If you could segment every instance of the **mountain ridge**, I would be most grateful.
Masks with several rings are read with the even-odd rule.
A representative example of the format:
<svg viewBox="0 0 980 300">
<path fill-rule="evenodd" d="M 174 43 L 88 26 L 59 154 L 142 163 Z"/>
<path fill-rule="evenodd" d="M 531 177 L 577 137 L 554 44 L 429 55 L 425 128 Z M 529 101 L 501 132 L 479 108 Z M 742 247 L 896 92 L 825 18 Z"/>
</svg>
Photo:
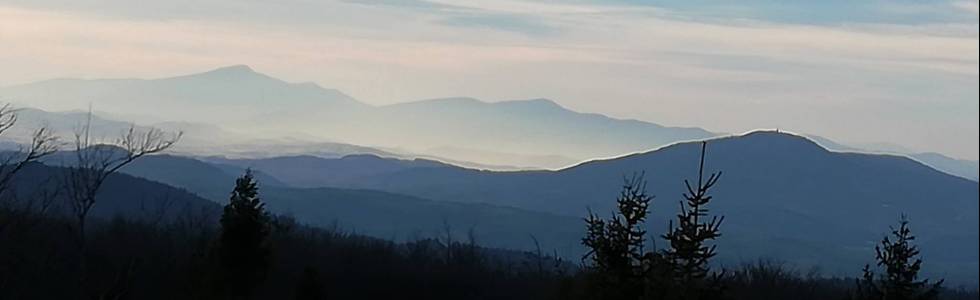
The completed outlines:
<svg viewBox="0 0 980 300">
<path fill-rule="evenodd" d="M 833 152 L 802 136 L 772 131 L 759 131 L 708 140 L 706 171 L 722 171 L 724 175 L 712 192 L 715 199 L 710 206 L 712 213 L 726 217 L 722 238 L 718 240 L 721 261 L 736 263 L 740 257 L 763 257 L 788 262 L 802 268 L 820 264 L 831 275 L 852 273 L 869 260 L 873 243 L 902 213 L 911 213 L 924 255 L 930 256 L 930 265 L 925 272 L 958 281 L 975 279 L 978 262 L 978 183 L 943 173 L 905 156 Z M 334 181 L 331 188 L 378 191 L 440 202 L 506 207 L 561 216 L 577 220 L 590 210 L 602 214 L 611 210 L 623 177 L 645 172 L 649 192 L 654 196 L 649 223 L 649 232 L 664 232 L 668 219 L 672 218 L 683 189 L 683 179 L 696 178 L 700 147 L 699 141 L 673 144 L 653 151 L 594 161 L 555 171 L 487 171 L 450 166 L 430 167 L 405 167 Z M 418 161 L 400 161 L 368 156 L 356 156 L 349 159 L 412 165 Z M 328 174 L 339 174 L 364 168 L 354 164 L 343 168 L 319 170 Z M 568 234 L 569 240 L 555 242 L 565 245 L 575 245 L 579 236 Z M 256 170 L 278 175 L 262 166 L 255 166 Z M 292 179 L 279 178 L 288 184 Z"/>
<path fill-rule="evenodd" d="M 817 260 L 802 263 L 820 265 L 832 272 L 846 272 L 848 266 L 859 265 L 873 249 L 868 248 L 880 235 L 876 228 L 886 229 L 902 214 L 910 213 L 923 244 L 923 253 L 933 258 L 934 267 L 927 272 L 945 272 L 961 278 L 976 278 L 978 213 L 978 182 L 941 172 L 906 156 L 833 152 L 802 136 L 765 131 L 708 140 L 706 171 L 722 171 L 724 175 L 714 190 L 715 199 L 710 206 L 712 212 L 727 217 L 722 230 L 729 237 L 720 239 L 721 249 L 739 249 L 722 255 L 760 256 L 800 263 L 799 257 L 787 256 L 791 251 Z M 584 216 L 589 209 L 601 214 L 612 210 L 624 176 L 645 173 L 649 191 L 656 196 L 651 208 L 651 232 L 660 232 L 673 214 L 683 189 L 683 179 L 696 178 L 700 142 L 686 142 L 612 159 L 594 160 L 561 170 L 497 172 L 450 168 L 430 169 L 408 169 L 372 178 L 362 178 L 357 187 L 418 196 L 434 200 L 488 203 L 573 216 Z M 759 245 L 787 247 L 785 252 L 760 249 Z M 953 249 L 952 239 L 970 241 Z M 812 245 L 808 249 L 791 245 Z M 836 235 L 831 241 L 821 238 Z"/>
<path fill-rule="evenodd" d="M 582 113 L 565 108 L 553 100 L 542 98 L 492 102 L 463 97 L 433 99 L 380 106 L 366 104 L 334 89 L 326 89 L 312 83 L 289 83 L 258 72 L 245 65 L 234 65 L 197 73 L 153 79 L 98 79 L 45 81 L 9 87 L 0 88 L 0 97 L 46 110 L 69 110 L 94 104 L 97 109 L 119 114 L 151 115 L 174 121 L 209 123 L 249 133 L 253 136 L 275 136 L 298 134 L 353 144 L 406 149 L 414 153 L 435 147 L 463 147 L 534 156 L 551 155 L 561 153 L 575 160 L 608 156 L 655 147 L 675 141 L 710 137 L 716 134 L 694 127 L 672 127 L 644 121 L 618 119 L 598 114 Z M 517 158 L 513 161 L 494 161 L 491 165 L 527 167 Z M 390 128 L 400 128 L 399 132 L 391 132 Z"/>
</svg>

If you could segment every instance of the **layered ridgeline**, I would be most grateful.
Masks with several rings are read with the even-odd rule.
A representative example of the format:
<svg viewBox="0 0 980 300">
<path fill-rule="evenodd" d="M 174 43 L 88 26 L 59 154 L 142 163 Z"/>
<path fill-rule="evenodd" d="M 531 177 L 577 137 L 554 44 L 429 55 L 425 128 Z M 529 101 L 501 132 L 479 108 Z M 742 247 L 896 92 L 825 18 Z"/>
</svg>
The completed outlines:
<svg viewBox="0 0 980 300">
<path fill-rule="evenodd" d="M 116 116 L 103 112 L 92 112 L 73 110 L 57 112 L 47 111 L 26 106 L 15 106 L 17 118 L 16 125 L 9 128 L 2 136 L 3 140 L 14 143 L 27 144 L 36 129 L 44 127 L 67 141 L 73 139 L 73 135 L 77 133 L 83 133 L 83 128 L 87 128 L 87 132 L 93 139 L 115 138 L 133 126 L 138 130 L 145 130 L 151 127 L 170 132 L 184 132 L 177 152 L 191 152 L 204 151 L 222 146 L 226 148 L 230 145 L 242 144 L 247 140 L 244 135 L 226 130 L 218 126 L 206 123 L 179 122 L 144 120 L 138 124 L 122 121 L 127 118 L 120 116 Z"/>
<path fill-rule="evenodd" d="M 702 129 L 669 127 L 641 121 L 616 119 L 597 114 L 578 113 L 564 108 L 550 100 L 540 99 L 490 103 L 471 98 L 447 98 L 376 107 L 364 104 L 339 91 L 320 87 L 312 83 L 289 83 L 257 72 L 241 64 L 197 74 L 157 79 L 58 79 L 0 88 L 0 102 L 13 102 L 25 110 L 20 113 L 22 125 L 48 125 L 62 133 L 70 133 L 88 121 L 88 113 L 77 110 L 90 107 L 96 110 L 92 131 L 104 136 L 114 136 L 129 125 L 115 120 L 139 120 L 139 124 L 186 133 L 175 151 L 198 155 L 230 155 L 238 157 L 262 157 L 286 155 L 311 155 L 330 157 L 366 153 L 399 158 L 429 158 L 474 168 L 504 170 L 534 168 L 559 169 L 584 160 L 645 151 L 679 141 L 703 139 L 715 135 Z M 945 172 L 973 180 L 977 179 L 978 162 L 950 158 L 937 153 L 897 152 L 893 147 L 880 151 L 883 146 L 849 147 L 815 136 L 809 136 L 830 150 L 851 152 L 883 152 L 907 155 Z M 69 113 L 51 113 L 29 107 Z M 18 126 L 13 129 L 29 129 L 35 126 Z M 8 132 L 5 137 L 19 136 Z"/>
<path fill-rule="evenodd" d="M 699 148 L 696 143 L 682 143 L 655 151 L 588 163 L 556 171 L 495 172 L 474 170 L 426 160 L 399 160 L 366 155 L 329 159 L 308 156 L 282 157 L 256 160 L 211 158 L 206 161 L 183 157 L 165 155 L 146 157 L 123 169 L 126 173 L 183 188 L 214 201 L 226 201 L 230 181 L 246 167 L 255 168 L 263 185 L 263 196 L 273 211 L 294 216 L 302 222 L 320 226 L 336 226 L 383 238 L 406 239 L 437 236 L 447 227 L 460 238 L 472 228 L 479 242 L 487 246 L 531 250 L 534 235 L 545 249 L 556 249 L 571 259 L 583 253 L 579 244 L 584 228 L 580 217 L 590 208 L 599 213 L 610 211 L 624 176 L 645 171 L 651 193 L 655 195 L 649 231 L 654 234 L 666 231 L 666 220 L 675 214 L 683 186 L 681 180 L 694 178 Z M 802 137 L 772 132 L 758 132 L 745 135 L 713 140 L 709 143 L 707 167 L 726 172 L 714 190 L 716 198 L 709 209 L 725 217 L 719 262 L 733 264 L 762 257 L 778 259 L 800 267 L 819 265 L 828 274 L 852 274 L 871 258 L 874 244 L 901 213 L 910 214 L 927 260 L 926 273 L 949 278 L 952 282 L 975 284 L 977 276 L 978 226 L 977 183 L 937 171 L 907 157 L 831 152 Z M 63 154 L 49 158 L 50 165 L 71 160 L 70 155 Z"/>
<path fill-rule="evenodd" d="M 438 201 L 380 191 L 321 187 L 317 188 L 296 187 L 256 169 L 255 176 L 260 183 L 261 194 L 267 206 L 272 212 L 296 218 L 301 223 L 399 241 L 445 237 L 447 232 L 458 240 L 467 239 L 470 233 L 483 245 L 509 249 L 535 250 L 535 239 L 552 249 L 570 256 L 579 255 L 580 218 L 487 204 Z M 121 169 L 120 179 L 134 176 L 183 193 L 193 193 L 195 199 L 208 199 L 207 203 L 226 203 L 236 178 L 245 172 L 245 168 L 227 164 L 206 162 L 191 158 L 169 155 L 153 155 L 144 157 Z M 141 195 L 119 207 L 117 202 L 124 201 L 124 197 L 97 206 L 104 211 L 101 215 L 111 217 L 114 212 L 131 217 L 140 217 L 131 207 L 144 207 L 158 209 L 161 201 L 169 200 L 170 190 L 150 187 L 144 184 L 115 184 L 101 191 L 99 195 Z M 44 159 L 44 163 L 51 166 L 71 165 L 75 158 L 73 152 L 59 152 Z M 168 213 L 177 213 L 180 205 L 166 207 Z M 35 185 L 44 180 L 33 180 Z"/>
<path fill-rule="evenodd" d="M 51 110 L 78 109 L 92 103 L 96 110 L 166 128 L 167 124 L 192 124 L 182 145 L 211 142 L 238 135 L 247 136 L 249 157 L 290 153 L 311 155 L 252 160 L 209 158 L 204 161 L 166 155 L 127 167 L 126 172 L 182 188 L 215 201 L 224 201 L 233 175 L 246 167 L 256 167 L 266 178 L 270 209 L 294 214 L 304 222 L 328 226 L 336 220 L 341 226 L 386 238 L 431 234 L 448 224 L 459 232 L 471 228 L 484 235 L 483 243 L 528 249 L 531 235 L 547 240 L 542 245 L 574 254 L 583 230 L 580 218 L 589 207 L 598 212 L 609 211 L 625 175 L 646 171 L 651 193 L 658 196 L 653 207 L 652 233 L 664 232 L 667 219 L 676 212 L 683 179 L 695 177 L 697 145 L 682 143 L 617 158 L 593 161 L 553 171 L 494 172 L 463 168 L 427 160 L 399 160 L 369 156 L 344 156 L 340 152 L 322 151 L 334 145 L 353 153 L 372 153 L 387 157 L 388 150 L 337 143 L 302 143 L 283 152 L 281 138 L 255 142 L 258 137 L 288 134 L 322 141 L 326 137 L 358 144 L 441 150 L 445 154 L 506 157 L 552 157 L 561 165 L 568 161 L 555 153 L 575 158 L 614 156 L 712 135 L 702 130 L 665 127 L 649 123 L 572 112 L 546 100 L 487 103 L 464 97 L 378 107 L 361 104 L 338 92 L 308 84 L 287 83 L 239 66 L 200 74 L 153 80 L 57 80 L 0 89 L 0 99 Z M 871 247 L 902 212 L 910 214 L 929 262 L 927 272 L 975 282 L 977 277 L 977 182 L 947 175 L 904 156 L 831 152 L 802 137 L 770 132 L 714 140 L 709 144 L 708 167 L 725 172 L 711 209 L 726 216 L 721 242 L 723 261 L 735 262 L 769 256 L 800 265 L 820 265 L 829 271 L 851 274 L 870 259 Z M 91 124 L 106 122 L 105 137 L 128 124 L 94 117 Z M 72 122 L 52 123 L 62 127 L 89 121 L 87 113 L 64 113 Z M 176 123 L 157 123 L 165 120 L 180 120 Z M 264 143 L 272 148 L 252 147 Z"/>
<path fill-rule="evenodd" d="M 572 164 L 574 160 L 557 156 L 542 156 L 507 155 L 500 153 L 452 148 L 442 148 L 427 150 L 423 153 L 408 152 L 398 149 L 385 149 L 335 142 L 314 137 L 293 134 L 271 137 L 257 136 L 247 132 L 234 131 L 213 124 L 192 122 L 155 122 L 151 119 L 134 125 L 137 130 L 144 131 L 152 127 L 171 133 L 183 133 L 180 140 L 170 152 L 188 156 L 211 157 L 247 157 L 312 156 L 324 158 L 337 158 L 357 154 L 369 154 L 384 157 L 410 159 L 421 158 L 449 163 L 472 168 L 502 170 L 524 169 L 542 162 L 546 165 L 563 166 Z M 67 141 L 74 139 L 73 135 L 86 129 L 88 135 L 96 140 L 112 140 L 135 124 L 119 120 L 127 118 L 100 111 L 77 111 L 51 112 L 29 107 L 16 107 L 17 125 L 10 128 L 0 138 L 0 150 L 15 150 L 21 145 L 28 144 L 36 129 L 44 127 Z M 498 161 L 511 161 L 520 163 L 516 166 L 506 165 L 494 165 L 442 157 L 440 153 L 446 153 L 450 156 L 477 159 L 487 156 L 506 156 Z"/>
<path fill-rule="evenodd" d="M 716 197 L 711 206 L 712 212 L 726 216 L 719 251 L 723 261 L 733 262 L 765 257 L 784 260 L 801 266 L 818 265 L 828 272 L 853 273 L 873 256 L 873 244 L 881 238 L 881 233 L 903 213 L 910 215 L 928 261 L 926 272 L 972 281 L 977 279 L 978 259 L 978 182 L 945 174 L 904 156 L 832 152 L 803 137 L 775 132 L 754 132 L 746 135 L 714 139 L 708 145 L 707 169 L 724 171 L 724 176 L 714 190 Z M 372 189 L 436 200 L 469 203 L 486 203 L 570 216 L 583 216 L 589 208 L 600 213 L 610 211 L 624 176 L 645 172 L 650 192 L 655 196 L 651 233 L 666 232 L 667 219 L 676 213 L 683 187 L 682 179 L 695 179 L 699 148 L 697 143 L 681 143 L 654 151 L 610 159 L 593 161 L 556 171 L 491 172 L 413 161 L 401 161 L 361 157 L 327 160 L 308 157 L 286 157 L 273 160 L 227 160 L 222 163 L 252 167 L 281 178 L 285 182 L 305 186 L 325 186 Z M 304 174 L 292 178 L 288 174 Z"/>
<path fill-rule="evenodd" d="M 514 170 L 538 167 L 557 169 L 574 164 L 576 160 L 559 155 L 523 155 L 456 147 L 435 147 L 424 150 L 420 153 L 370 147 L 327 141 L 310 137 L 281 136 L 274 138 L 257 138 L 247 133 L 232 131 L 212 124 L 187 122 L 142 122 L 140 127 L 153 127 L 172 132 L 184 132 L 181 141 L 173 150 L 183 155 L 207 157 L 219 161 L 224 157 L 247 158 L 272 158 L 266 163 L 283 163 L 297 165 L 315 171 L 322 168 L 316 158 L 340 158 L 350 155 L 368 154 L 390 158 L 413 159 L 421 158 L 433 162 L 440 162 L 477 169 L 502 170 Z M 17 109 L 18 125 L 8 129 L 0 140 L 0 149 L 13 150 L 20 144 L 26 144 L 36 128 L 44 126 L 70 140 L 70 135 L 89 124 L 90 135 L 97 138 L 114 137 L 128 129 L 133 124 L 117 120 L 124 118 L 101 112 L 90 113 L 83 111 L 50 112 L 28 107 L 21 107 Z M 846 145 L 816 135 L 806 135 L 810 139 L 831 151 L 904 155 L 944 172 L 976 181 L 978 177 L 978 162 L 951 158 L 941 154 L 879 149 L 870 150 Z M 498 165 L 483 163 L 479 161 L 493 161 L 514 163 L 511 165 Z M 243 159 L 256 163 L 262 163 L 264 159 Z M 299 176 L 295 173 L 282 172 L 281 176 Z M 317 176 L 311 174 L 306 180 L 315 181 Z M 281 169 L 289 169 L 285 164 Z"/>
<path fill-rule="evenodd" d="M 947 173 L 953 175 L 977 181 L 980 176 L 980 162 L 953 158 L 934 152 L 921 152 L 915 151 L 898 146 L 880 145 L 868 145 L 863 147 L 859 147 L 844 145 L 823 137 L 812 135 L 806 136 L 831 151 L 848 152 L 877 153 L 886 154 L 904 155 L 919 161 L 936 169 Z"/>
<path fill-rule="evenodd" d="M 673 142 L 706 138 L 715 135 L 702 129 L 668 127 L 641 121 L 616 119 L 600 115 L 574 112 L 545 99 L 489 103 L 469 98 L 448 98 L 377 107 L 364 104 L 336 90 L 323 88 L 311 83 L 288 83 L 256 72 L 245 66 L 233 66 L 198 74 L 158 79 L 102 79 L 96 80 L 60 79 L 0 88 L 0 100 L 51 111 L 71 110 L 93 106 L 95 110 L 146 121 L 153 119 L 217 125 L 244 133 L 251 137 L 279 137 L 285 135 L 325 139 L 360 145 L 402 148 L 414 153 L 432 150 L 449 159 L 472 161 L 476 157 L 486 158 L 482 163 L 491 165 L 518 166 L 539 161 L 530 167 L 561 167 L 573 162 L 598 157 L 608 157 L 656 148 Z"/>
</svg>

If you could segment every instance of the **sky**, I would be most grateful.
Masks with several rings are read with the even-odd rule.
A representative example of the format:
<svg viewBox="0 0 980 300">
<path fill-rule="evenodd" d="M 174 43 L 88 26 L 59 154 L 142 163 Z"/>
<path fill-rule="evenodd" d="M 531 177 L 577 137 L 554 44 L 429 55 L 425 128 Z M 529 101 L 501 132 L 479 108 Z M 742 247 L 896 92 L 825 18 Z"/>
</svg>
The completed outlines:
<svg viewBox="0 0 980 300">
<path fill-rule="evenodd" d="M 892 143 L 917 151 L 935 151 L 959 158 L 978 160 L 978 1 L 801 1 L 601 0 L 597 1 L 441 0 L 322 1 L 192 0 L 150 1 L 0 0 L 0 87 L 53 78 L 155 78 L 199 72 L 229 65 L 245 64 L 262 73 L 292 82 L 312 82 L 342 91 L 366 103 L 380 105 L 440 97 L 468 96 L 490 101 L 548 98 L 572 110 L 647 121 L 670 126 L 695 126 L 718 132 L 739 133 L 763 127 L 825 136 L 846 143 Z"/>
</svg>

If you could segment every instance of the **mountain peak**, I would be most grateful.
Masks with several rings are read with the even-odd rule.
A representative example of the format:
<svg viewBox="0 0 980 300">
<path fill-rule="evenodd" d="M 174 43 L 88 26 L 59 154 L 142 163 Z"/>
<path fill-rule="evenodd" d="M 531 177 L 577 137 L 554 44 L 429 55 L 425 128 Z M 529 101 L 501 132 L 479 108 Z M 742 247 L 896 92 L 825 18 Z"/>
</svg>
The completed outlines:
<svg viewBox="0 0 980 300">
<path fill-rule="evenodd" d="M 242 64 L 238 65 L 234 65 L 222 67 L 201 73 L 188 75 L 189 76 L 197 76 L 221 78 L 238 78 L 261 77 L 266 78 L 267 76 L 257 72 L 247 65 Z"/>
<path fill-rule="evenodd" d="M 801 154 L 804 153 L 814 153 L 829 152 L 825 148 L 821 146 L 816 142 L 804 136 L 789 132 L 774 130 L 756 130 L 744 134 L 714 139 L 715 143 L 709 140 L 709 145 L 714 144 L 720 147 L 736 147 L 743 150 L 764 153 L 771 153 L 775 152 Z"/>
<path fill-rule="evenodd" d="M 204 73 L 218 73 L 239 74 L 252 73 L 256 73 L 252 68 L 247 65 L 241 64 L 233 65 L 222 67 L 217 68 L 210 71 Z"/>
<path fill-rule="evenodd" d="M 286 84 L 280 80 L 255 71 L 249 66 L 241 64 L 242 65 L 232 65 L 218 68 L 203 72 L 160 79 L 162 80 L 202 80 L 214 82 L 237 82 L 243 80 L 254 80 L 274 82 L 281 84 Z"/>
<path fill-rule="evenodd" d="M 804 153 L 827 152 L 827 150 L 808 138 L 796 134 L 775 130 L 755 130 L 743 134 L 739 134 L 702 140 L 693 140 L 675 143 L 661 148 L 607 159 L 600 159 L 587 162 L 579 165 L 587 165 L 596 162 L 610 161 L 628 157 L 646 157 L 656 155 L 666 151 L 676 151 L 680 149 L 688 150 L 692 147 L 700 147 L 701 141 L 706 141 L 711 152 L 718 151 L 736 153 L 750 153 L 770 155 L 777 153 L 795 155 Z"/>
<path fill-rule="evenodd" d="M 743 137 L 750 138 L 748 137 L 757 138 L 794 138 L 800 140 L 810 140 L 804 136 L 796 134 L 791 132 L 781 131 L 777 129 L 759 129 L 757 130 L 753 130 L 741 135 Z"/>
<path fill-rule="evenodd" d="M 816 146 L 822 148 L 817 142 L 805 136 L 790 132 L 777 130 L 759 129 L 760 130 L 755 130 L 739 135 L 732 136 L 735 138 L 742 140 L 765 141 L 782 141 L 788 143 L 806 144 Z"/>
<path fill-rule="evenodd" d="M 499 104 L 510 105 L 518 105 L 531 107 L 544 108 L 557 108 L 561 109 L 563 107 L 557 103 L 549 99 L 541 98 L 534 98 L 536 99 L 518 100 L 514 100 L 508 101 L 498 102 Z"/>
</svg>

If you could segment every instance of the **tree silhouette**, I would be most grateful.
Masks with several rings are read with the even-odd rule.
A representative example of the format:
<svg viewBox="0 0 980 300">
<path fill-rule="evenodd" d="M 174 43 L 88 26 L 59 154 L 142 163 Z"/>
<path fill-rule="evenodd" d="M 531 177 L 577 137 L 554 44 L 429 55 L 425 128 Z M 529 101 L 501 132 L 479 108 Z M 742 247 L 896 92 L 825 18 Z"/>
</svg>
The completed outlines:
<svg viewBox="0 0 980 300">
<path fill-rule="evenodd" d="M 86 282 L 87 270 L 87 230 L 88 218 L 97 200 L 98 193 L 105 181 L 122 168 L 140 158 L 167 150 L 180 140 L 182 133 L 178 132 L 170 136 L 157 128 L 139 129 L 133 124 L 115 140 L 107 141 L 95 141 L 90 135 L 92 113 L 88 112 L 88 122 L 74 134 L 74 158 L 68 164 L 62 178 L 61 188 L 66 196 L 70 213 L 74 220 L 73 228 L 79 261 L 79 284 L 83 289 L 91 286 Z"/>
<path fill-rule="evenodd" d="M 218 248 L 220 270 L 219 274 L 220 286 L 224 289 L 223 293 L 231 299 L 245 299 L 249 298 L 254 288 L 263 281 L 268 270 L 270 252 L 266 243 L 270 232 L 270 218 L 264 207 L 258 195 L 258 187 L 251 170 L 246 170 L 245 174 L 236 180 L 236 185 L 220 219 L 221 229 Z"/>
<path fill-rule="evenodd" d="M 858 291 L 860 299 L 890 300 L 921 300 L 938 299 L 938 294 L 943 280 L 933 283 L 926 279 L 918 280 L 918 274 L 922 263 L 917 246 L 911 243 L 915 238 L 911 232 L 907 216 L 902 215 L 898 228 L 891 227 L 891 234 L 894 240 L 886 236 L 881 240 L 880 245 L 875 247 L 877 264 L 878 267 L 884 267 L 885 273 L 876 278 L 870 266 L 866 265 L 863 270 L 863 278 L 858 281 Z"/>
<path fill-rule="evenodd" d="M 30 201 L 36 199 L 28 199 L 24 201 L 20 201 L 15 193 L 8 193 L 11 186 L 11 182 L 17 174 L 27 166 L 38 161 L 47 156 L 56 152 L 59 142 L 56 136 L 47 127 L 40 127 L 32 133 L 29 144 L 21 147 L 14 152 L 0 154 L 0 232 L 4 231 L 11 224 L 14 216 L 19 216 L 45 213 L 52 204 L 54 197 L 44 197 L 38 201 Z M 0 136 L 16 125 L 18 119 L 17 111 L 8 104 L 2 104 L 0 108 Z"/>
<path fill-rule="evenodd" d="M 719 229 L 724 217 L 713 216 L 710 220 L 705 221 L 709 211 L 705 206 L 712 200 L 712 196 L 708 195 L 709 189 L 715 185 L 720 177 L 720 172 L 710 174 L 707 179 L 703 179 L 705 153 L 707 142 L 702 142 L 700 161 L 699 165 L 697 186 L 693 187 L 687 179 L 684 182 L 688 192 L 684 194 L 685 200 L 680 202 L 680 212 L 677 216 L 677 226 L 671 221 L 668 232 L 661 236 L 669 242 L 669 247 L 663 251 L 663 256 L 666 260 L 672 280 L 671 293 L 682 299 L 699 299 L 711 296 L 718 291 L 717 280 L 720 274 L 715 274 L 715 280 L 706 280 L 709 274 L 709 260 L 716 255 L 716 245 L 706 246 L 707 242 L 715 239 L 721 235 Z"/>
<path fill-rule="evenodd" d="M 647 217 L 649 204 L 653 197 L 646 194 L 643 174 L 625 180 L 622 190 L 617 200 L 617 210 L 610 219 L 605 220 L 590 212 L 586 219 L 587 233 L 581 242 L 589 249 L 584 258 L 590 261 L 596 291 L 603 299 L 635 299 L 643 294 L 645 277 L 651 268 L 652 254 L 644 251 L 646 230 L 642 228 Z"/>
</svg>

